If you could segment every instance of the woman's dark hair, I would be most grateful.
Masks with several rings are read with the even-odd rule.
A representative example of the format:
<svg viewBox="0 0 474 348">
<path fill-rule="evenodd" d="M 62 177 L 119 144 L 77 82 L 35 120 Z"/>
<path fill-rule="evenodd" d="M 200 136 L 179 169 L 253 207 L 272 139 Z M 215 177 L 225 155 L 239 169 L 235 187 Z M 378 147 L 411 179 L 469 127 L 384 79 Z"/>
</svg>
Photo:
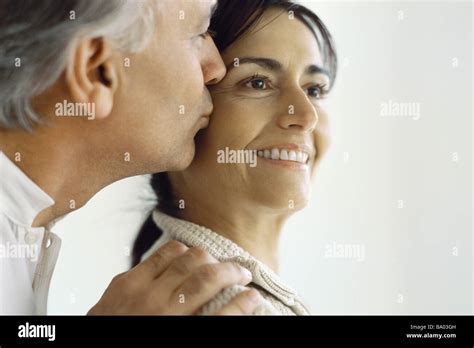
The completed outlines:
<svg viewBox="0 0 474 348">
<path fill-rule="evenodd" d="M 272 7 L 282 8 L 300 20 L 313 32 L 319 47 L 325 67 L 330 75 L 331 87 L 335 79 L 337 70 L 337 56 L 331 35 L 326 27 L 315 13 L 303 6 L 286 0 L 219 0 L 217 9 L 211 21 L 209 30 L 214 33 L 214 41 L 220 52 L 224 51 L 244 34 L 249 28 L 260 20 L 266 10 Z M 178 204 L 173 196 L 172 189 L 167 172 L 153 174 L 151 180 L 151 186 L 157 197 L 158 202 L 155 209 L 172 216 L 177 216 Z M 132 254 L 132 267 L 139 263 L 143 254 L 152 246 L 163 232 L 157 227 L 150 215 L 142 226 L 134 243 Z"/>
</svg>

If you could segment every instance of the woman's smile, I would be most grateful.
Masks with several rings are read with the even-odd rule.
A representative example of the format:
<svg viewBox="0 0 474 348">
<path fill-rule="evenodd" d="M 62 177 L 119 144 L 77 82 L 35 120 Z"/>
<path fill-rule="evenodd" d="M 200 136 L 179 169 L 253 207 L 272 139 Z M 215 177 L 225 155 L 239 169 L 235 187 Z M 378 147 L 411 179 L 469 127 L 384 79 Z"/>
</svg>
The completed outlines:
<svg viewBox="0 0 474 348">
<path fill-rule="evenodd" d="M 279 145 L 269 146 L 257 150 L 257 156 L 265 163 L 274 164 L 288 168 L 301 169 L 309 169 L 310 159 L 313 157 L 311 148 L 305 145 L 289 144 L 283 144 Z"/>
<path fill-rule="evenodd" d="M 302 170 L 309 170 L 309 166 L 308 163 L 304 163 L 293 161 L 287 160 L 283 160 L 268 158 L 258 156 L 259 158 L 257 162 L 257 167 L 262 163 L 267 163 L 273 165 L 279 166 L 284 168 Z"/>
</svg>

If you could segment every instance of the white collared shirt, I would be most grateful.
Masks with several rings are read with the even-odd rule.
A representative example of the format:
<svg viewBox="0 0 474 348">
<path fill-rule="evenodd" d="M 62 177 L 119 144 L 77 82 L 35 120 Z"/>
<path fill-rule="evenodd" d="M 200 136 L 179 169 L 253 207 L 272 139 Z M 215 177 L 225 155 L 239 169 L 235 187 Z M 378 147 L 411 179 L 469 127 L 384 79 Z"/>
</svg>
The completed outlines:
<svg viewBox="0 0 474 348">
<path fill-rule="evenodd" d="M 12 162 L 0 151 L 0 314 L 11 315 L 46 314 L 48 292 L 52 275 L 59 252 L 61 241 L 58 237 L 43 227 L 30 227 L 39 212 L 54 204 L 54 200 L 30 179 Z"/>
</svg>

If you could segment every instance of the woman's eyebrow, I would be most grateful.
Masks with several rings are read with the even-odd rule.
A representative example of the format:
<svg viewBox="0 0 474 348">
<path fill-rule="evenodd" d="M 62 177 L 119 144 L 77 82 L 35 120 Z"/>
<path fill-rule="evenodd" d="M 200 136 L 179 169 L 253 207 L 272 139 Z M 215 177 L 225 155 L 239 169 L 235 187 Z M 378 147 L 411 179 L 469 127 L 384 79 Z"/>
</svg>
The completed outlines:
<svg viewBox="0 0 474 348">
<path fill-rule="evenodd" d="M 313 64 L 311 65 L 309 65 L 305 70 L 305 74 L 309 75 L 322 74 L 327 75 L 329 78 L 330 74 L 326 69 L 325 69 L 320 66 Z"/>
<path fill-rule="evenodd" d="M 283 65 L 277 60 L 271 58 L 255 57 L 242 57 L 237 59 L 239 61 L 234 61 L 226 66 L 228 72 L 233 69 L 243 64 L 255 64 L 261 66 L 261 67 L 271 71 L 281 72 L 283 69 Z M 314 64 L 312 64 L 307 66 L 305 70 L 305 74 L 309 75 L 322 74 L 330 76 L 329 72 L 321 66 Z M 238 62 L 238 65 L 235 64 Z"/>
<path fill-rule="evenodd" d="M 282 69 L 282 64 L 278 61 L 274 59 L 269 58 L 251 57 L 240 57 L 242 58 L 238 58 L 237 57 L 238 61 L 234 61 L 226 66 L 227 70 L 228 71 L 229 71 L 243 64 L 255 64 L 260 66 L 268 70 L 277 71 L 281 71 Z M 238 65 L 235 64 L 238 63 Z"/>
</svg>

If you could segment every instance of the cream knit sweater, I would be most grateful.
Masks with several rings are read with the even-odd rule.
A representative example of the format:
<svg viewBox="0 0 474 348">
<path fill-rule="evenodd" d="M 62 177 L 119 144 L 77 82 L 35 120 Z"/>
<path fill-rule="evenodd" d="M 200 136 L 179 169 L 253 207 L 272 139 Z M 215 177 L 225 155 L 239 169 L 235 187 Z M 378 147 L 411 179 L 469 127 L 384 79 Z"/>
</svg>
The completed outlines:
<svg viewBox="0 0 474 348">
<path fill-rule="evenodd" d="M 198 247 L 204 249 L 221 262 L 234 262 L 246 268 L 252 273 L 253 281 L 246 287 L 237 285 L 223 290 L 212 300 L 203 307 L 198 314 L 205 315 L 215 312 L 229 302 L 233 297 L 251 287 L 259 291 L 264 298 L 264 302 L 253 314 L 258 315 L 305 315 L 310 314 L 307 308 L 294 290 L 283 283 L 279 277 L 268 267 L 230 240 L 216 233 L 209 229 L 190 222 L 172 217 L 158 211 L 154 211 L 153 220 L 164 233 L 144 255 L 142 260 L 148 257 L 165 243 L 171 240 L 177 240 L 188 246 Z"/>
</svg>

